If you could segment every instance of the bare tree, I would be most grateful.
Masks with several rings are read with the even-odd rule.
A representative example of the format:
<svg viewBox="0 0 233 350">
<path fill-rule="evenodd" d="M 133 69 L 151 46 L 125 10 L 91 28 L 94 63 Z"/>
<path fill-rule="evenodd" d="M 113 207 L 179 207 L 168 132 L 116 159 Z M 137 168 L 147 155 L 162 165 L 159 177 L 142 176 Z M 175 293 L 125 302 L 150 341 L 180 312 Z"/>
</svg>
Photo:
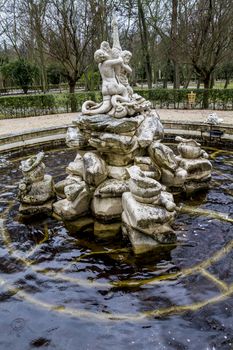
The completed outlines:
<svg viewBox="0 0 233 350">
<path fill-rule="evenodd" d="M 40 67 L 41 73 L 42 90 L 45 92 L 47 88 L 46 57 L 45 59 L 44 41 L 45 19 L 48 4 L 48 0 L 21 0 L 23 3 L 22 8 L 28 16 L 29 28 L 31 33 L 32 41 L 36 41 L 32 43 L 31 50 L 35 49 L 39 55 L 35 55 L 34 59 Z"/>
<path fill-rule="evenodd" d="M 64 72 L 69 84 L 69 88 L 71 93 L 75 91 L 76 82 L 79 80 L 87 68 L 89 63 L 94 59 L 90 56 L 91 46 L 91 41 L 96 35 L 95 23 L 98 17 L 98 7 L 96 6 L 94 12 L 93 9 L 94 1 L 74 0 L 50 0 L 49 3 L 46 25 L 46 30 L 44 36 L 44 41 L 46 44 L 47 54 L 60 63 L 64 70 Z"/>
<path fill-rule="evenodd" d="M 180 88 L 180 73 L 179 68 L 180 54 L 178 46 L 179 35 L 178 34 L 179 23 L 178 12 L 179 4 L 179 0 L 157 0 L 155 1 L 147 2 L 149 15 L 148 18 L 148 22 L 150 26 L 154 33 L 154 36 L 157 36 L 161 38 L 161 45 L 160 45 L 163 49 L 159 51 L 162 55 L 160 58 L 164 73 L 164 87 L 167 87 L 167 83 L 168 77 L 171 73 L 171 68 L 173 68 L 173 83 L 174 88 Z"/>
<path fill-rule="evenodd" d="M 1 4 L 1 11 L 2 9 L 0 25 L 2 34 L 4 34 L 3 38 L 12 46 L 15 52 L 19 59 L 22 55 L 21 46 L 22 42 L 20 32 L 20 9 L 19 2 L 16 1 L 18 0 L 9 0 Z"/>
<path fill-rule="evenodd" d="M 198 75 L 202 78 L 206 89 L 210 88 L 211 76 L 220 63 L 222 62 L 229 53 L 229 46 L 231 45 L 233 38 L 233 24 L 232 20 L 233 16 L 232 0 L 201 0 L 194 2 L 183 0 L 183 12 L 181 15 L 181 23 L 179 35 L 181 39 L 180 42 L 180 46 L 187 61 L 191 63 Z"/>
</svg>

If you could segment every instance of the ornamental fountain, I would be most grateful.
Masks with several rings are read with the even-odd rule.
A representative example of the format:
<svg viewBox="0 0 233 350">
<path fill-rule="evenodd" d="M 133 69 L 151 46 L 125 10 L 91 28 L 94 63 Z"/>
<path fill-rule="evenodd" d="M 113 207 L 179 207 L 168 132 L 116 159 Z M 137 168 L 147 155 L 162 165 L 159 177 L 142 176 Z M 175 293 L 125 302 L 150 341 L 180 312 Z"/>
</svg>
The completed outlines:
<svg viewBox="0 0 233 350">
<path fill-rule="evenodd" d="M 191 139 L 176 138 L 177 146 L 163 142 L 163 127 L 157 114 L 151 110 L 149 102 L 134 93 L 126 79 L 120 81 L 117 67 L 115 73 L 115 80 L 127 88 L 128 96 L 103 95 L 103 103 L 97 104 L 90 102 L 84 104 L 82 115 L 76 118 L 73 128 L 68 130 L 66 141 L 72 148 L 50 148 L 48 152 L 29 157 L 25 149 L 16 156 L 9 151 L 6 155 L 0 155 L 0 316 L 2 348 L 34 349 L 38 347 L 58 348 L 81 349 L 147 349 L 186 350 L 211 349 L 231 350 L 232 346 L 232 311 L 233 280 L 232 267 L 233 241 L 233 189 L 232 185 L 233 149 L 206 147 L 213 165 L 213 172 L 206 153 L 196 141 Z M 118 53 L 117 60 L 123 54 L 117 46 Z M 103 43 L 101 50 L 109 46 Z M 100 108 L 102 114 L 94 114 Z M 15 199 L 18 185 L 18 201 Z M 103 106 L 109 111 L 103 112 Z M 130 74 L 130 66 L 126 73 Z"/>
<path fill-rule="evenodd" d="M 163 144 L 164 129 L 157 113 L 151 109 L 151 103 L 141 96 L 135 93 L 129 83 L 128 77 L 132 72 L 129 62 L 132 55 L 129 51 L 122 50 L 119 39 L 117 22 L 114 18 L 112 23 L 113 33 L 113 44 L 112 49 L 108 42 L 102 42 L 99 48 L 94 55 L 102 80 L 102 102 L 86 101 L 82 107 L 82 114 L 73 121 L 74 128 L 68 128 L 67 141 L 68 145 L 83 149 L 86 145 L 93 148 L 82 154 L 78 151 L 76 158 L 66 168 L 67 178 L 53 185 L 52 178 L 44 174 L 43 153 L 22 162 L 23 180 L 19 187 L 20 213 L 24 215 L 32 215 L 43 212 L 52 213 L 58 219 L 71 223 L 80 229 L 86 217 L 92 215 L 94 223 L 94 232 L 95 236 L 101 236 L 101 231 L 111 237 L 121 232 L 130 240 L 135 253 L 141 253 L 152 249 L 161 244 L 167 244 L 176 242 L 176 234 L 172 227 L 178 208 L 174 201 L 173 194 L 185 193 L 190 196 L 195 192 L 208 188 L 211 176 L 212 167 L 207 154 L 194 139 L 175 138 L 179 143 L 177 147 L 178 155 L 169 147 Z"/>
</svg>

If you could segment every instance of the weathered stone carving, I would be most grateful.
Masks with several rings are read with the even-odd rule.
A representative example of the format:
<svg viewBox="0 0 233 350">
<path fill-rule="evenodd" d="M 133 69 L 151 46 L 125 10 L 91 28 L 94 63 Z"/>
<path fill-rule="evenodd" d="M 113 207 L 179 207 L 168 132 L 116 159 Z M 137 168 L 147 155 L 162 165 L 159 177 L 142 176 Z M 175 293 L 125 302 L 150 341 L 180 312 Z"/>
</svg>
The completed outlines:
<svg viewBox="0 0 233 350">
<path fill-rule="evenodd" d="M 83 166 L 84 168 L 83 177 L 87 184 L 90 186 L 96 187 L 104 181 L 107 177 L 107 171 L 105 163 L 98 155 L 92 152 L 87 152 L 83 157 Z"/>
<path fill-rule="evenodd" d="M 187 176 L 187 171 L 180 166 L 180 160 L 169 147 L 159 142 L 153 142 L 149 148 L 149 154 L 151 158 L 154 162 L 161 170 L 161 182 L 165 185 L 169 187 L 180 187 L 182 188 L 186 180 Z"/>
<path fill-rule="evenodd" d="M 45 175 L 45 164 L 43 163 L 44 155 L 45 153 L 41 152 L 34 156 L 26 160 L 21 162 L 21 169 L 24 176 L 19 185 L 18 197 L 21 203 L 19 208 L 19 212 L 24 215 L 32 215 L 42 213 L 50 213 L 52 210 L 52 200 L 55 195 L 54 190 L 54 186 L 52 178 L 50 175 Z"/>
<path fill-rule="evenodd" d="M 133 166 L 127 170 L 130 175 L 129 186 L 130 192 L 123 193 L 123 212 L 122 216 L 124 233 L 128 236 L 136 253 L 144 252 L 153 248 L 160 243 L 171 243 L 176 241 L 176 236 L 170 225 L 174 220 L 176 212 L 176 206 L 170 193 L 166 192 L 164 187 L 157 181 L 145 175 L 143 171 L 138 166 Z"/>
<path fill-rule="evenodd" d="M 164 134 L 164 130 L 162 125 L 158 116 L 155 112 L 149 112 L 151 113 L 147 114 L 144 120 L 141 124 L 137 131 L 137 134 L 138 142 L 141 148 L 145 148 L 149 146 L 154 140 L 163 139 Z"/>
<path fill-rule="evenodd" d="M 66 138 L 66 145 L 70 148 L 76 148 L 80 149 L 84 148 L 87 144 L 87 142 L 83 135 L 77 127 L 76 128 L 72 127 L 70 127 L 67 129 Z"/>
<path fill-rule="evenodd" d="M 132 73 L 132 70 L 129 64 L 130 59 L 132 55 L 129 51 L 122 51 L 119 40 L 117 21 L 114 19 L 112 23 L 113 31 L 113 48 L 111 49 L 108 42 L 102 42 L 100 48 L 94 53 L 94 58 L 98 65 L 102 80 L 102 91 L 103 101 L 99 104 L 92 101 L 86 101 L 82 107 L 82 114 L 87 115 L 108 114 L 116 118 L 122 118 L 126 116 L 132 116 L 138 113 L 142 113 L 150 110 L 151 103 L 141 96 L 133 93 L 133 89 L 129 84 L 127 75 Z"/>
<path fill-rule="evenodd" d="M 90 136 L 92 132 L 104 132 L 117 134 L 124 135 L 129 133 L 134 135 L 136 131 L 140 125 L 144 120 L 144 115 L 139 115 L 129 118 L 126 117 L 121 119 L 117 119 L 106 114 L 98 114 L 93 116 L 83 115 L 79 116 L 76 120 L 73 121 L 74 125 L 78 126 L 82 133 L 87 134 L 85 135 Z"/>
<path fill-rule="evenodd" d="M 210 113 L 205 121 L 205 123 L 212 125 L 219 125 L 223 120 L 221 117 L 220 119 L 216 113 L 211 113 L 211 115 Z"/>
<path fill-rule="evenodd" d="M 87 183 L 83 180 L 84 176 L 84 161 L 81 155 L 77 154 L 77 155 L 74 161 L 70 163 L 66 169 L 66 171 L 69 175 L 63 180 L 59 182 L 55 185 L 55 189 L 58 196 L 64 199 L 62 199 L 53 204 L 53 209 L 56 215 L 60 217 L 64 220 L 75 220 L 80 217 L 88 213 L 91 197 L 91 192 L 89 187 Z"/>
<path fill-rule="evenodd" d="M 206 153 L 195 140 L 188 140 L 177 137 L 179 155 L 175 154 L 171 148 L 161 143 L 164 131 L 158 114 L 150 109 L 150 102 L 133 92 L 128 80 L 132 70 L 129 64 L 132 54 L 128 51 L 122 51 L 119 40 L 117 24 L 113 19 L 113 47 L 111 48 L 108 42 L 101 42 L 100 49 L 95 52 L 95 57 L 102 79 L 102 90 L 103 100 L 100 104 L 87 100 L 82 107 L 82 114 L 74 122 L 75 129 L 69 128 L 67 135 L 67 145 L 73 147 L 82 148 L 86 144 L 94 149 L 76 157 L 66 168 L 67 177 L 56 184 L 55 189 L 60 200 L 53 204 L 54 213 L 64 220 L 73 233 L 80 229 L 86 232 L 93 231 L 95 236 L 102 239 L 114 237 L 120 232 L 120 220 L 122 223 L 122 231 L 129 238 L 136 253 L 142 253 L 154 248 L 161 244 L 174 243 L 177 239 L 172 227 L 177 208 L 174 202 L 173 196 L 167 189 L 174 193 L 184 191 L 188 194 L 207 187 L 210 179 L 211 171 L 211 164 Z M 25 184 L 21 184 L 21 199 L 25 204 L 32 194 L 35 202 L 40 198 L 46 201 L 52 195 L 46 187 L 47 180 L 51 189 L 51 179 L 45 176 L 42 155 L 24 164 L 25 176 Z M 44 187 L 36 192 L 37 186 L 33 184 L 43 182 Z M 26 175 L 28 167 L 31 172 L 28 181 Z M 33 185 L 33 193 L 30 192 Z"/>
<path fill-rule="evenodd" d="M 97 187 L 96 191 L 95 189 L 93 200 L 91 205 L 93 214 L 96 218 L 105 222 L 110 221 L 114 219 L 120 219 L 122 212 L 122 194 L 130 189 L 127 182 L 118 180 L 110 179 L 112 180 L 107 180 Z"/>
<path fill-rule="evenodd" d="M 141 115 L 129 118 L 116 119 L 107 115 L 98 115 L 94 116 L 82 116 L 76 119 L 75 123 L 85 135 L 88 140 L 89 145 L 95 148 L 104 159 L 107 165 L 117 167 L 123 167 L 133 163 L 134 156 L 140 154 L 140 148 L 136 134 L 137 130 L 145 119 L 145 116 Z"/>
<path fill-rule="evenodd" d="M 202 150 L 200 146 L 202 146 L 198 142 L 192 139 L 185 139 L 181 137 L 177 136 L 175 140 L 180 142 L 177 147 L 179 153 L 182 158 L 189 159 L 196 159 L 201 157 L 206 158 L 208 158 L 208 154 L 203 150 Z"/>
<path fill-rule="evenodd" d="M 89 209 L 89 205 L 91 197 L 89 189 L 86 185 L 84 181 L 68 184 L 64 188 L 64 193 L 66 198 L 59 201 L 53 204 L 53 208 L 55 213 L 64 220 L 73 220 L 88 213 Z"/>
<path fill-rule="evenodd" d="M 205 151 L 201 149 L 201 145 L 192 139 L 185 139 L 180 137 L 176 137 L 176 141 L 180 142 L 177 147 L 180 154 L 179 161 L 180 167 L 182 167 L 187 173 L 185 184 L 185 192 L 189 195 L 197 191 L 204 189 L 208 189 L 211 177 L 212 165 L 208 159 L 208 155 Z"/>
<path fill-rule="evenodd" d="M 144 173 L 147 176 L 159 181 L 161 177 L 161 171 L 159 167 L 159 166 L 154 163 L 153 163 L 151 158 L 147 156 L 142 156 L 144 157 L 135 157 L 134 160 L 134 164 L 138 166 Z"/>
<path fill-rule="evenodd" d="M 174 191 L 184 192 L 189 195 L 195 192 L 209 187 L 209 183 L 211 176 L 212 165 L 208 159 L 208 154 L 203 150 L 201 148 L 199 143 L 192 139 L 185 139 L 178 136 L 175 140 L 180 142 L 177 147 L 180 156 L 176 156 L 174 152 L 169 147 L 164 145 L 159 142 L 153 142 L 149 148 L 149 153 L 152 159 L 161 169 L 161 182 L 168 187 L 173 188 Z"/>
</svg>

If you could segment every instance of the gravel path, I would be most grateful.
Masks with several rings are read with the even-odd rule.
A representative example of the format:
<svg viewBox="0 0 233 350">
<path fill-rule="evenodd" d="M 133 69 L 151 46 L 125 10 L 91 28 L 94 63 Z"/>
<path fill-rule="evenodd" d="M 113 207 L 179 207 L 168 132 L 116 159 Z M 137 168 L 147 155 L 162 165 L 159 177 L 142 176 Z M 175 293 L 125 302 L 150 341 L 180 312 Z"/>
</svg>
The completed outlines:
<svg viewBox="0 0 233 350">
<path fill-rule="evenodd" d="M 162 109 L 158 109 L 157 111 L 160 116 L 161 120 L 167 121 L 172 120 L 183 121 L 187 121 L 191 122 L 193 121 L 198 122 L 202 122 L 201 123 L 205 121 L 210 113 L 214 113 L 215 112 L 218 116 L 218 117 L 223 119 L 222 123 L 227 124 L 233 126 L 233 111 L 222 111 L 200 110 L 192 110 Z"/>
<path fill-rule="evenodd" d="M 19 118 L 0 120 L 0 136 L 7 134 L 14 133 L 18 133 L 34 129 L 42 128 L 46 128 L 54 126 L 61 126 L 69 124 L 72 124 L 72 120 L 79 114 L 77 113 L 69 113 L 65 114 L 56 114 L 43 116 L 23 118 Z M 162 121 L 176 120 L 179 121 L 187 121 L 204 122 L 208 115 L 213 111 L 207 110 L 184 110 L 162 109 L 158 109 L 157 111 L 159 114 Z M 223 119 L 223 123 L 228 124 L 233 126 L 233 111 L 216 111 L 218 116 Z"/>
</svg>

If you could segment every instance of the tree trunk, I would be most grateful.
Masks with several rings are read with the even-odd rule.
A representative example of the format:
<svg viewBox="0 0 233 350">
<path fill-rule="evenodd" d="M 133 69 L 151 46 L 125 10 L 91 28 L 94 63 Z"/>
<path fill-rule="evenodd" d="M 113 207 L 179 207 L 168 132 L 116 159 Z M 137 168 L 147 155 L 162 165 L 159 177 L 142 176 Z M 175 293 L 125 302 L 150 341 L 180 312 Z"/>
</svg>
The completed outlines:
<svg viewBox="0 0 233 350">
<path fill-rule="evenodd" d="M 168 83 L 167 76 L 165 76 L 163 80 L 163 88 L 166 89 L 167 89 L 168 85 Z"/>
<path fill-rule="evenodd" d="M 204 85 L 203 102 L 203 107 L 204 109 L 208 109 L 209 107 L 209 91 L 211 80 L 211 74 L 209 73 L 207 73 L 204 79 Z"/>
<path fill-rule="evenodd" d="M 42 86 L 42 91 L 45 93 L 47 89 L 48 86 L 47 81 L 47 74 L 45 64 L 44 55 L 43 51 L 40 51 L 39 55 L 40 55 L 41 66 L 41 70 Z"/>
<path fill-rule="evenodd" d="M 228 76 L 226 76 L 226 78 L 224 88 L 225 90 L 228 86 L 230 81 L 230 77 Z"/>
<path fill-rule="evenodd" d="M 74 93 L 75 91 L 76 82 L 72 81 L 74 80 L 69 80 L 68 84 L 69 82 L 69 91 L 70 93 Z"/>
<path fill-rule="evenodd" d="M 214 89 L 213 88 L 215 84 L 215 77 L 214 73 L 211 74 L 210 83 L 210 89 Z"/>
<path fill-rule="evenodd" d="M 156 84 L 157 82 L 158 77 L 157 76 L 157 70 L 155 64 L 153 67 L 153 83 Z"/>
<path fill-rule="evenodd" d="M 77 103 L 75 93 L 76 80 L 75 82 L 73 79 L 70 79 L 69 82 L 70 101 L 70 104 L 71 112 L 77 112 Z"/>
<path fill-rule="evenodd" d="M 177 21 L 178 13 L 177 15 L 178 5 L 178 0 L 172 0 L 172 10 L 171 29 L 171 37 L 170 56 L 173 64 L 174 74 L 173 88 L 175 89 L 179 89 L 180 87 L 180 72 L 178 60 L 177 45 L 177 34 L 178 28 Z"/>
<path fill-rule="evenodd" d="M 168 59 L 166 63 L 165 71 L 164 72 L 163 83 L 163 87 L 165 90 L 168 86 L 168 82 L 170 67 L 170 60 Z"/>
<path fill-rule="evenodd" d="M 189 85 L 193 72 L 193 69 L 190 69 L 188 72 L 188 74 L 183 87 L 185 89 L 187 89 Z"/>
<path fill-rule="evenodd" d="M 180 87 L 180 72 L 179 65 L 177 61 L 173 60 L 174 76 L 173 88 L 175 89 L 179 89 Z"/>
<path fill-rule="evenodd" d="M 85 86 L 85 91 L 91 90 L 89 82 L 88 75 L 87 71 L 84 72 Z"/>
<path fill-rule="evenodd" d="M 33 31 L 33 36 L 35 33 L 36 44 L 37 42 L 37 48 L 39 55 L 39 59 L 41 70 L 41 79 L 42 91 L 45 93 L 47 89 L 47 76 L 45 60 L 44 48 L 43 37 L 43 31 L 42 18 L 44 14 L 45 8 L 42 10 L 40 9 L 40 5 L 38 5 L 32 1 L 29 1 L 30 7 L 30 11 L 31 25 L 34 30 Z"/>
<path fill-rule="evenodd" d="M 38 48 L 40 64 L 41 68 L 41 73 L 42 91 L 45 93 L 47 89 L 47 75 L 45 61 L 44 50 L 42 37 L 42 33 L 41 24 L 38 18 L 36 18 L 38 23 L 34 24 L 36 25 L 36 39 Z"/>
<path fill-rule="evenodd" d="M 28 87 L 26 86 L 22 86 L 22 89 L 25 95 L 26 94 L 28 93 Z"/>
<path fill-rule="evenodd" d="M 152 72 L 150 56 L 149 51 L 149 46 L 147 30 L 146 22 L 143 7 L 141 0 L 136 1 L 138 5 L 139 25 L 140 34 L 141 38 L 142 48 L 144 56 L 145 69 L 146 73 L 147 79 L 148 88 L 151 89 L 152 87 Z"/>
<path fill-rule="evenodd" d="M 204 78 L 203 83 L 204 81 L 204 89 L 209 89 L 210 88 L 211 78 L 211 74 L 209 73 L 208 72 Z"/>
</svg>

